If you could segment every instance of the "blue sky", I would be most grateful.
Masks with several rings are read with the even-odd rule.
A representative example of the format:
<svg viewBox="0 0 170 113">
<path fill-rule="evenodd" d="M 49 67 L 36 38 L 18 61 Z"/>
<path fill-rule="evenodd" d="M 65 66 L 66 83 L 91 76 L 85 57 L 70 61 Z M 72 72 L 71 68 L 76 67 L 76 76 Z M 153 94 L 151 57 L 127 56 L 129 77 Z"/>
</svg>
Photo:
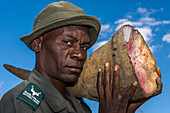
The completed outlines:
<svg viewBox="0 0 170 113">
<path fill-rule="evenodd" d="M 157 62 L 157 66 L 161 68 L 162 77 L 162 81 L 164 85 L 162 94 L 158 96 L 151 99 L 139 108 L 139 110 L 135 113 L 170 113 L 169 103 L 170 99 L 169 95 L 170 93 L 170 55 L 170 10 L 169 6 L 170 2 L 167 0 L 118 0 L 117 1 L 111 0 L 68 0 L 79 7 L 83 9 L 87 15 L 91 15 L 95 16 L 100 19 L 102 26 L 101 32 L 97 42 L 88 52 L 88 56 L 99 47 L 111 38 L 111 37 L 122 25 L 126 24 L 130 24 L 132 25 L 141 32 L 149 46 L 154 55 Z M 11 64 L 15 66 L 24 68 L 30 70 L 34 68 L 35 57 L 34 53 L 25 46 L 25 44 L 18 39 L 22 36 L 28 34 L 32 31 L 32 27 L 34 19 L 39 12 L 49 4 L 58 0 L 26 0 L 28 1 L 20 0 L 8 0 L 0 2 L 0 41 L 0 49 L 1 53 L 0 58 L 0 99 L 3 94 L 13 87 L 23 81 L 14 76 L 3 68 L 4 63 Z M 97 113 L 98 109 L 98 103 L 86 100 L 89 105 L 93 111 L 93 113 Z"/>
</svg>

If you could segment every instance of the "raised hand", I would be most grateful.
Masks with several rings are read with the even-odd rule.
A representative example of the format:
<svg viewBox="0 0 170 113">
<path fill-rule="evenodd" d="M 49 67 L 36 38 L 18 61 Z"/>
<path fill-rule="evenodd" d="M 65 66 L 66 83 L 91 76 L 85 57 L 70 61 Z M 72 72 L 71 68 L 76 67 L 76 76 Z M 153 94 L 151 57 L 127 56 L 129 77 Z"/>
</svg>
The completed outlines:
<svg viewBox="0 0 170 113">
<path fill-rule="evenodd" d="M 137 87 L 137 82 L 132 83 L 132 84 L 125 94 L 122 96 L 120 95 L 119 88 L 119 66 L 117 65 L 115 65 L 115 69 L 113 78 L 113 82 L 111 86 L 111 75 L 110 64 L 108 61 L 105 65 L 104 71 L 100 68 L 98 73 L 97 88 L 99 96 L 99 113 L 126 113 L 128 109 L 128 103 L 130 99 L 134 93 Z"/>
</svg>

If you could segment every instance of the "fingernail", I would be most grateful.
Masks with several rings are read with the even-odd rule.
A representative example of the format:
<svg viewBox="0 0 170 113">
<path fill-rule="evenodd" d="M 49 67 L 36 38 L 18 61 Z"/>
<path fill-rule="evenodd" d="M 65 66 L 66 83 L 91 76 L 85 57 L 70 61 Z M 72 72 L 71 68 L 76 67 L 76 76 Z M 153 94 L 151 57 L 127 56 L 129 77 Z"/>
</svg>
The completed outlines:
<svg viewBox="0 0 170 113">
<path fill-rule="evenodd" d="M 139 85 L 138 84 L 138 82 L 136 81 L 132 84 L 135 86 Z"/>
<path fill-rule="evenodd" d="M 115 71 L 117 71 L 118 67 L 116 65 L 115 67 Z"/>
<path fill-rule="evenodd" d="M 105 66 L 108 67 L 109 66 L 109 62 L 106 62 Z"/>
<path fill-rule="evenodd" d="M 99 68 L 99 72 L 101 72 L 101 68 Z"/>
</svg>

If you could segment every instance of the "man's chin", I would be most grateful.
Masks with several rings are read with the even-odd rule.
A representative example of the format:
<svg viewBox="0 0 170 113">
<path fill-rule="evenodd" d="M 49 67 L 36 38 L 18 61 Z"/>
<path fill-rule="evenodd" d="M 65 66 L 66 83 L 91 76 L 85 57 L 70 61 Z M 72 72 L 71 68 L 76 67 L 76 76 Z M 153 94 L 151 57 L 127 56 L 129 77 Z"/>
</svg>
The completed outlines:
<svg viewBox="0 0 170 113">
<path fill-rule="evenodd" d="M 65 83 L 66 87 L 72 87 L 76 85 L 76 83 L 66 83 L 66 85 Z"/>
<path fill-rule="evenodd" d="M 68 77 L 64 79 L 66 80 L 62 81 L 65 83 L 66 87 L 72 87 L 77 84 L 80 74 L 81 73 L 73 73 L 66 76 Z"/>
<path fill-rule="evenodd" d="M 76 85 L 78 81 L 78 78 L 76 78 L 76 79 L 68 81 L 69 82 L 65 82 L 66 87 L 72 87 Z"/>
<path fill-rule="evenodd" d="M 74 80 L 76 81 L 68 82 L 65 83 L 66 87 L 72 87 L 76 85 L 78 81 L 79 80 Z"/>
</svg>

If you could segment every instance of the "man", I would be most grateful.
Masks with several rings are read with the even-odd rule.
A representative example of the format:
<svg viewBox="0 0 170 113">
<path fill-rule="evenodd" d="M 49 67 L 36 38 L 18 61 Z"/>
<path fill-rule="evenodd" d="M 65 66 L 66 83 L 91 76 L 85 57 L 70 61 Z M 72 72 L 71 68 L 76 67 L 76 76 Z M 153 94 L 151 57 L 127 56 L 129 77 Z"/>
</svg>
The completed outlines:
<svg viewBox="0 0 170 113">
<path fill-rule="evenodd" d="M 56 112 L 63 113 L 87 113 L 91 112 L 87 106 L 82 100 L 78 101 L 65 87 L 70 87 L 76 84 L 83 68 L 83 65 L 86 59 L 87 55 L 87 50 L 94 44 L 97 39 L 100 29 L 100 23 L 98 19 L 94 17 L 85 15 L 83 10 L 68 2 L 57 2 L 49 4 L 45 9 L 44 8 L 41 12 L 36 18 L 34 22 L 33 28 L 33 32 L 28 35 L 21 37 L 21 39 L 29 48 L 35 52 L 36 56 L 36 60 L 35 67 L 29 76 L 28 80 L 26 80 L 5 94 L 2 98 L 0 104 L 0 113 L 29 113 L 33 112 L 38 113 L 52 113 Z M 105 70 L 99 69 L 98 80 L 97 86 L 100 100 L 99 107 L 99 112 L 102 113 L 106 112 L 109 113 L 123 113 L 127 112 L 131 113 L 136 111 L 135 110 L 147 100 L 143 100 L 139 102 L 133 103 L 129 103 L 129 99 L 133 94 L 137 86 L 137 82 L 134 82 L 126 93 L 123 97 L 121 97 L 118 90 L 119 84 L 119 67 L 115 65 L 115 70 L 113 82 L 113 89 L 111 93 L 110 88 L 110 64 L 107 62 L 105 65 Z M 161 92 L 162 85 L 159 79 L 158 81 L 160 89 L 156 95 Z M 102 81 L 104 75 L 105 85 Z"/>
</svg>

